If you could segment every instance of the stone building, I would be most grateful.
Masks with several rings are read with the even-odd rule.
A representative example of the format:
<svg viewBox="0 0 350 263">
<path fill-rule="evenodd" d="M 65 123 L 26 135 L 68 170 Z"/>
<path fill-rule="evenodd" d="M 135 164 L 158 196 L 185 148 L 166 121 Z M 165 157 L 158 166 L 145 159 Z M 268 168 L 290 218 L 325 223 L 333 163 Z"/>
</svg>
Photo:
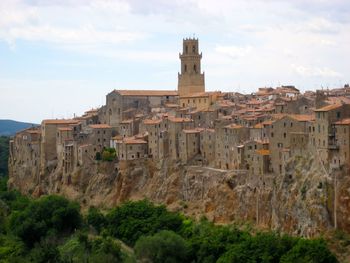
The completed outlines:
<svg viewBox="0 0 350 263">
<path fill-rule="evenodd" d="M 91 144 L 95 145 L 95 148 L 97 152 L 101 152 L 105 148 L 109 148 L 110 146 L 110 140 L 112 136 L 112 127 L 106 124 L 97 124 L 93 125 L 90 125 L 88 128 L 89 137 L 88 138 L 88 143 Z"/>
<path fill-rule="evenodd" d="M 45 172 L 46 168 L 52 169 L 56 167 L 58 159 L 58 155 L 63 154 L 57 150 L 62 150 L 59 148 L 57 148 L 57 139 L 59 136 L 58 128 L 70 127 L 72 125 L 78 125 L 80 122 L 77 120 L 67 120 L 63 119 L 59 120 L 46 120 L 42 121 L 41 128 L 41 151 L 40 155 L 41 161 L 40 163 L 42 172 Z"/>
<path fill-rule="evenodd" d="M 335 151 L 338 151 L 338 147 L 336 141 L 334 126 L 332 124 L 346 118 L 350 117 L 350 104 L 332 104 L 315 110 L 315 125 L 313 131 L 313 143 L 316 149 L 316 153 L 324 165 L 329 163 L 331 157 Z"/>
<path fill-rule="evenodd" d="M 331 169 L 343 169 L 349 172 L 350 160 L 350 118 L 346 118 L 336 122 L 332 124 L 331 130 L 334 131 L 335 137 L 334 144 L 334 149 L 331 156 L 330 155 L 330 160 L 329 164 Z"/>
<path fill-rule="evenodd" d="M 185 164 L 193 160 L 196 156 L 200 154 L 200 134 L 203 130 L 203 128 L 195 128 L 193 129 L 184 129 L 180 134 L 179 140 L 180 158 L 181 162 Z"/>
<path fill-rule="evenodd" d="M 291 156 L 290 152 L 291 142 L 291 137 L 292 133 L 300 132 L 303 133 L 308 133 L 310 129 L 309 128 L 314 117 L 313 115 L 285 115 L 285 116 L 273 122 L 270 129 L 270 138 L 269 138 L 272 168 L 272 171 L 278 174 L 282 174 L 285 168 L 286 162 Z"/>
<path fill-rule="evenodd" d="M 249 128 L 240 125 L 234 124 L 230 124 L 223 127 L 215 127 L 216 134 L 215 157 L 217 167 L 223 169 L 238 169 L 238 155 L 237 157 L 238 152 L 236 146 L 241 144 L 249 138 Z"/>
<path fill-rule="evenodd" d="M 169 157 L 174 160 L 178 160 L 180 157 L 179 138 L 180 134 L 183 129 L 190 129 L 194 128 L 194 121 L 188 118 L 173 117 L 169 117 L 168 120 L 168 128 L 169 148 Z"/>
<path fill-rule="evenodd" d="M 143 158 L 147 158 L 148 156 L 148 148 L 147 141 L 142 138 L 138 138 L 134 136 L 135 137 L 127 137 L 120 140 L 117 139 L 113 140 L 114 142 L 113 146 L 115 147 L 117 156 L 119 160 L 131 160 Z"/>
<path fill-rule="evenodd" d="M 134 110 L 134 114 L 138 113 L 149 114 L 154 107 L 159 107 L 168 103 L 175 103 L 178 94 L 177 91 L 165 90 L 114 90 L 106 96 L 106 106 L 104 110 L 105 120 L 106 123 L 114 128 L 118 128 L 118 127 L 122 121 L 130 118 L 130 110 Z"/>
<path fill-rule="evenodd" d="M 215 129 L 213 129 L 205 128 L 200 134 L 200 153 L 202 157 L 202 163 L 205 165 L 214 165 L 215 163 Z"/>
<path fill-rule="evenodd" d="M 205 92 L 205 80 L 204 73 L 201 73 L 201 63 L 202 53 L 199 53 L 198 39 L 194 39 L 188 38 L 183 40 L 183 52 L 179 55 L 181 62 L 181 73 L 178 73 L 178 93 L 180 97 L 190 94 L 202 92 Z"/>
</svg>

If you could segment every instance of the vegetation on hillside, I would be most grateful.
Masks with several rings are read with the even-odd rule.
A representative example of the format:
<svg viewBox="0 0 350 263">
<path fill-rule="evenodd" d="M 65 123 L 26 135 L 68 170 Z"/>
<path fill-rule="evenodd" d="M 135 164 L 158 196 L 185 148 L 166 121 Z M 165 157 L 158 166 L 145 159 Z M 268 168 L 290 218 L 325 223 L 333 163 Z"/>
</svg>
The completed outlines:
<svg viewBox="0 0 350 263">
<path fill-rule="evenodd" d="M 79 204 L 68 200 L 60 196 L 44 196 L 38 199 L 34 200 L 22 195 L 18 192 L 7 190 L 7 177 L 0 177 L 0 262 L 115 262 L 166 262 L 170 263 L 183 262 L 203 263 L 260 262 L 280 262 L 284 263 L 301 262 L 316 263 L 338 262 L 322 239 L 304 239 L 271 232 L 252 233 L 234 226 L 217 226 L 204 218 L 198 222 L 189 219 L 178 213 L 170 212 L 163 206 L 157 206 L 146 200 L 135 202 L 127 202 L 120 206 L 109 210 L 102 213 L 99 209 L 91 207 L 85 216 L 81 214 Z"/>
<path fill-rule="evenodd" d="M 9 141 L 9 137 L 1 136 L 0 137 L 0 176 L 4 176 L 8 174 L 8 167 Z"/>
<path fill-rule="evenodd" d="M 37 124 L 28 123 L 15 121 L 11 120 L 0 120 L 0 136 L 10 136 L 14 135 L 16 132 L 35 126 L 37 126 Z"/>
</svg>

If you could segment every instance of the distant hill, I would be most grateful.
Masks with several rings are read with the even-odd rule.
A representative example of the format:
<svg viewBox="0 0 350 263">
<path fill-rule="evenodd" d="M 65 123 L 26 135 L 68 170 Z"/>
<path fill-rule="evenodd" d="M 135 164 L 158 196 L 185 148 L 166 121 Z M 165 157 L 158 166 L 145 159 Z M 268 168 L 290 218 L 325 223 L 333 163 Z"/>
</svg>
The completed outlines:
<svg viewBox="0 0 350 263">
<path fill-rule="evenodd" d="M 33 125 L 36 126 L 37 124 L 28 123 L 15 121 L 11 120 L 0 120 L 0 136 L 9 136 L 13 135 L 17 132 L 19 131 L 33 126 Z"/>
</svg>

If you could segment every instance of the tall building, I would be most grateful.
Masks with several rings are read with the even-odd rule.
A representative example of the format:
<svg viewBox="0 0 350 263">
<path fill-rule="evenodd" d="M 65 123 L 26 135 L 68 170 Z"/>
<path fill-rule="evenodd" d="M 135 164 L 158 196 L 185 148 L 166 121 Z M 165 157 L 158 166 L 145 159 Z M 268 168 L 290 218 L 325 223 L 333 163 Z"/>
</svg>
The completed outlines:
<svg viewBox="0 0 350 263">
<path fill-rule="evenodd" d="M 201 63 L 202 53 L 199 53 L 198 39 L 193 38 L 183 39 L 183 52 L 179 55 L 181 62 L 181 73 L 178 73 L 178 93 L 180 97 L 186 95 L 192 94 L 194 93 L 205 92 L 205 86 L 204 73 L 201 73 Z"/>
</svg>

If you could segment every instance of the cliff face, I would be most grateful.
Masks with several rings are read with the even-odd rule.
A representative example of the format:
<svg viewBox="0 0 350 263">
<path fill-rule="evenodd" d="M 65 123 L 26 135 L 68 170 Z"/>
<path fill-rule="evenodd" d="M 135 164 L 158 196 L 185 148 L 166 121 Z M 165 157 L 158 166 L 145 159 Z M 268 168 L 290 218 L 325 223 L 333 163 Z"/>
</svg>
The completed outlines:
<svg viewBox="0 0 350 263">
<path fill-rule="evenodd" d="M 93 162 L 89 165 L 77 168 L 72 174 L 63 175 L 59 166 L 54 171 L 38 176 L 27 166 L 23 164 L 10 165 L 10 187 L 18 189 L 23 193 L 39 196 L 43 194 L 59 194 L 78 201 L 85 207 L 92 205 L 102 207 L 112 207 L 125 201 L 147 198 L 154 202 L 166 204 L 170 209 L 181 211 L 190 216 L 198 217 L 205 215 L 210 219 L 218 223 L 243 222 L 256 223 L 259 227 L 279 230 L 292 234 L 307 236 L 313 236 L 332 228 L 334 223 L 334 185 L 332 180 L 326 176 L 319 166 L 318 162 L 309 156 L 304 158 L 299 157 L 290 161 L 284 176 L 249 176 L 243 172 L 235 172 L 195 166 L 184 166 L 166 161 L 155 163 L 149 160 L 113 163 L 105 162 Z M 350 179 L 345 175 L 337 174 L 337 202 L 336 206 L 338 227 L 345 231 L 350 233 Z"/>
</svg>

